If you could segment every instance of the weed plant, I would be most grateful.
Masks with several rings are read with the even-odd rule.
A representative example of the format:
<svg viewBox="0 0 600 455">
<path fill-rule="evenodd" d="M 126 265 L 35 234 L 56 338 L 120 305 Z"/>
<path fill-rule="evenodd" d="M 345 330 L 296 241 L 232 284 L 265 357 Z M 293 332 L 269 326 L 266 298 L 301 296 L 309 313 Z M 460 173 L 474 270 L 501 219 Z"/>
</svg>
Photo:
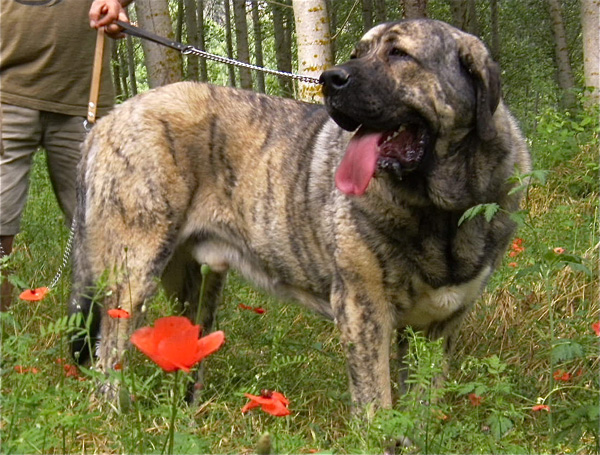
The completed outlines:
<svg viewBox="0 0 600 455">
<path fill-rule="evenodd" d="M 440 345 L 411 332 L 409 393 L 399 394 L 393 409 L 379 411 L 371 421 L 352 418 L 343 356 L 334 325 L 294 305 L 276 302 L 249 286 L 234 274 L 230 276 L 217 325 L 228 336 L 225 346 L 206 361 L 199 406 L 178 403 L 173 452 L 184 453 L 381 453 L 402 442 L 395 450 L 410 453 L 600 453 L 598 337 L 591 326 L 600 320 L 598 288 L 598 112 L 562 113 L 549 109 L 534 120 L 538 128 L 529 135 L 536 166 L 524 209 L 516 216 L 521 226 L 518 239 L 464 325 L 455 355 L 450 359 L 446 380 L 439 384 L 443 365 Z M 38 303 L 15 300 L 9 312 L 0 314 L 2 347 L 0 436 L 2 453 L 162 453 L 174 395 L 182 398 L 191 376 L 175 385 L 175 380 L 134 349 L 128 353 L 124 368 L 114 373 L 122 385 L 119 402 L 109 403 L 96 397 L 97 377 L 93 370 L 72 368 L 67 347 L 73 324 L 66 315 L 70 288 L 68 269 L 48 297 Z M 1 264 L 19 289 L 49 285 L 60 265 L 68 234 L 45 172 L 45 157 L 39 154 L 33 170 L 28 204 L 13 255 Z M 277 418 L 255 410 L 243 415 L 244 393 L 258 394 L 261 389 L 281 390 L 291 401 L 292 416 Z M 161 293 L 147 304 L 147 324 L 159 317 L 178 313 L 178 308 Z M 264 308 L 262 315 L 238 305 Z"/>
</svg>

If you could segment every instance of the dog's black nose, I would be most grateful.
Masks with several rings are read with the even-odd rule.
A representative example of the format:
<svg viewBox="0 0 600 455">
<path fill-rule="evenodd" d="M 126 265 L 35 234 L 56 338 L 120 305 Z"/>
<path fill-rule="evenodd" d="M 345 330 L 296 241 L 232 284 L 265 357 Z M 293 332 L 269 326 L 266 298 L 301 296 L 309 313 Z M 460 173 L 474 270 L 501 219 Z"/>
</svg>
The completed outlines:
<svg viewBox="0 0 600 455">
<path fill-rule="evenodd" d="M 336 67 L 325 71 L 321 74 L 320 79 L 321 84 L 325 85 L 325 87 L 336 90 L 339 90 L 343 88 L 349 83 L 350 79 L 350 73 L 345 69 L 340 67 Z"/>
</svg>

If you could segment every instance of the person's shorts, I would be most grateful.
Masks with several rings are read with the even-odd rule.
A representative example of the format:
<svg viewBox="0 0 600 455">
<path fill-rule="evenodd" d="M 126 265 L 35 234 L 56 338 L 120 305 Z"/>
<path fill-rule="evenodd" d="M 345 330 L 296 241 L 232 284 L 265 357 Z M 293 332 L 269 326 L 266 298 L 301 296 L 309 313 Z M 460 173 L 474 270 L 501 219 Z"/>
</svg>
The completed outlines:
<svg viewBox="0 0 600 455">
<path fill-rule="evenodd" d="M 34 155 L 40 146 L 46 150 L 49 175 L 58 202 L 69 224 L 74 212 L 76 200 L 75 193 L 76 171 L 81 154 L 80 147 L 85 137 L 84 118 L 80 117 L 30 109 L 6 104 L 1 104 L 1 137 L 2 141 L 0 151 L 0 235 L 4 236 L 15 235 L 19 230 L 21 216 L 26 202 L 29 183 L 29 177 Z"/>
</svg>

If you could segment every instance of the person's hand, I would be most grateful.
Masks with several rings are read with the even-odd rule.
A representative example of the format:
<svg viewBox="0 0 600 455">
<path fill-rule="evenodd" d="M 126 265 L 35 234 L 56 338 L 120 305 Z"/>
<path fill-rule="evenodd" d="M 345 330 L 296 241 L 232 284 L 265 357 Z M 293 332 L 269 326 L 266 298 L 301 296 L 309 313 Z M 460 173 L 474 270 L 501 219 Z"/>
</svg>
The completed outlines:
<svg viewBox="0 0 600 455">
<path fill-rule="evenodd" d="M 121 38 L 125 35 L 122 32 L 123 29 L 113 22 L 117 20 L 125 22 L 129 22 L 129 19 L 123 6 L 119 0 L 94 0 L 89 10 L 90 27 L 98 29 L 104 26 L 105 33 L 112 38 Z"/>
</svg>

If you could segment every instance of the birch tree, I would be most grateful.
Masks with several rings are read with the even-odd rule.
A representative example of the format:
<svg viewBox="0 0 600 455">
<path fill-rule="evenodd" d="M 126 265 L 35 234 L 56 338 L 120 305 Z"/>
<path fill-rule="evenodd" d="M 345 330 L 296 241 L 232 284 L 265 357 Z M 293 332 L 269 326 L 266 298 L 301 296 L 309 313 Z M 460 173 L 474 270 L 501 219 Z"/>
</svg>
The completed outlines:
<svg viewBox="0 0 600 455">
<path fill-rule="evenodd" d="M 318 78 L 323 71 L 333 65 L 333 57 L 331 47 L 331 39 L 326 4 L 326 0 L 292 0 L 295 19 L 297 39 L 299 72 L 304 75 Z M 299 86 L 299 98 L 306 101 L 322 101 L 320 86 L 301 82 Z"/>
<path fill-rule="evenodd" d="M 587 102 L 591 104 L 599 102 L 600 94 L 600 17 L 599 13 L 600 9 L 600 0 L 581 0 L 581 16 L 583 40 L 584 66 L 585 85 L 592 89 L 591 95 Z"/>
<path fill-rule="evenodd" d="M 175 50 L 151 42 L 147 40 L 142 40 L 142 45 L 144 52 L 149 84 L 150 88 L 172 83 L 177 82 L 182 80 L 182 62 L 180 53 Z M 135 10 L 140 28 L 148 30 L 158 35 L 174 39 L 174 35 L 167 0 L 137 0 L 135 3 Z"/>
</svg>

